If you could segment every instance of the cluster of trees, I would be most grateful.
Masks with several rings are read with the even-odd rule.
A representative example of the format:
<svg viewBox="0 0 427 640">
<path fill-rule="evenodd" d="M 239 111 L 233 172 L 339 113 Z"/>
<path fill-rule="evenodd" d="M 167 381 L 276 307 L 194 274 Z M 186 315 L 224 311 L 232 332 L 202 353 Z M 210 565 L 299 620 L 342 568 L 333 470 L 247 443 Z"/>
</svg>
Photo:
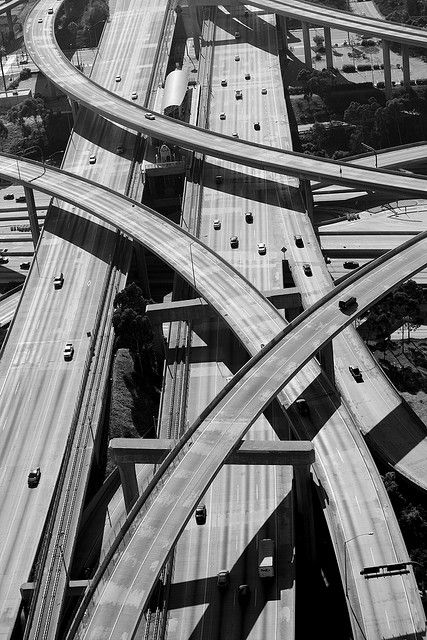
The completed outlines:
<svg viewBox="0 0 427 640">
<path fill-rule="evenodd" d="M 413 561 L 420 563 L 423 566 L 415 565 L 414 570 L 419 586 L 422 590 L 427 586 L 424 584 L 425 578 L 425 569 L 427 565 L 427 550 L 426 546 L 427 534 L 427 510 L 425 505 L 425 501 L 417 500 L 412 489 L 408 488 L 395 472 L 389 471 L 383 476 L 383 480 L 400 525 L 405 542 L 407 546 L 410 557 Z"/>
<path fill-rule="evenodd" d="M 390 340 L 391 333 L 404 324 L 408 324 L 413 327 L 419 326 L 421 322 L 420 315 L 420 309 L 421 305 L 424 301 L 424 293 L 423 288 L 414 281 L 410 280 L 396 290 L 385 297 L 368 311 L 367 317 L 364 328 L 368 339 L 376 340 L 385 342 Z"/>
<path fill-rule="evenodd" d="M 148 302 L 144 297 L 141 289 L 134 282 L 117 294 L 113 303 L 114 309 L 112 321 L 116 337 L 116 344 L 117 348 L 128 348 L 134 362 L 135 370 L 139 373 L 148 372 L 152 373 L 153 365 L 152 351 L 153 343 L 153 333 L 150 322 L 146 314 L 146 307 Z"/>
<path fill-rule="evenodd" d="M 9 109 L 0 121 L 0 148 L 14 154 L 23 154 L 28 149 L 35 146 L 39 148 L 35 154 L 40 159 L 41 153 L 44 153 L 48 146 L 48 139 L 46 130 L 50 120 L 51 113 L 42 97 L 27 99 Z"/>
<path fill-rule="evenodd" d="M 56 28 L 56 34 L 58 42 L 63 49 L 72 49 L 96 45 L 102 31 L 103 25 L 109 16 L 109 9 L 108 0 L 65 0 L 57 19 Z"/>
</svg>

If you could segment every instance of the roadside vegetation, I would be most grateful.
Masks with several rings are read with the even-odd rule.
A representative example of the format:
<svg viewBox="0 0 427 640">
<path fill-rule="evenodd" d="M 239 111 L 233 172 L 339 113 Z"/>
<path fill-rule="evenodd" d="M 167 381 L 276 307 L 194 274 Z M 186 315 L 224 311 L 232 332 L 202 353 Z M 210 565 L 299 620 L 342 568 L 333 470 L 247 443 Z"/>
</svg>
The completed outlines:
<svg viewBox="0 0 427 640">
<path fill-rule="evenodd" d="M 105 22 L 109 16 L 109 7 L 108 0 L 65 0 L 58 15 L 55 32 L 60 47 L 65 50 L 72 50 L 85 47 L 93 47 L 97 45 Z"/>
<path fill-rule="evenodd" d="M 132 283 L 116 295 L 114 302 L 114 312 L 112 321 L 115 333 L 115 353 L 112 376 L 109 434 L 109 439 L 117 437 L 155 437 L 156 425 L 160 396 L 162 362 L 156 355 L 153 347 L 154 337 L 150 322 L 146 315 L 146 307 L 148 302 L 144 297 L 141 290 L 136 284 Z M 110 472 L 113 467 L 112 461 L 108 458 L 106 473 Z"/>
</svg>

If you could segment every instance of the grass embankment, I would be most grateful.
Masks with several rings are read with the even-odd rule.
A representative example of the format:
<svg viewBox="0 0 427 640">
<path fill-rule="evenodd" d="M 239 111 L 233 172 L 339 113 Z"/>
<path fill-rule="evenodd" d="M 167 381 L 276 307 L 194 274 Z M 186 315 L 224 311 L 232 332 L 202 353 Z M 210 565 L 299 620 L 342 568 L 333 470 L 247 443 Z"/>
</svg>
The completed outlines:
<svg viewBox="0 0 427 640">
<path fill-rule="evenodd" d="M 154 427 L 158 408 L 158 391 L 154 388 L 149 380 L 142 379 L 136 374 L 133 361 L 127 349 L 119 349 L 115 356 L 113 365 L 109 429 L 109 439 L 116 438 L 130 438 L 155 437 Z M 115 466 L 108 453 L 106 474 L 110 473 Z"/>
</svg>

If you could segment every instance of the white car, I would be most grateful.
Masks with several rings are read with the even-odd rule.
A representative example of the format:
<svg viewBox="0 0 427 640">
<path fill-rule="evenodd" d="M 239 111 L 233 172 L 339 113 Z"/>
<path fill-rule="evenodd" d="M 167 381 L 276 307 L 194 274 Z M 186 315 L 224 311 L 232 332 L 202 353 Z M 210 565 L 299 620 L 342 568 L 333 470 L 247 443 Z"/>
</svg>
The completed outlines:
<svg viewBox="0 0 427 640">
<path fill-rule="evenodd" d="M 120 82 L 121 80 L 121 76 L 119 75 L 117 75 L 115 79 L 116 83 Z"/>
<path fill-rule="evenodd" d="M 225 120 L 226 118 L 226 114 L 223 112 L 221 112 L 219 116 L 220 120 Z"/>
<path fill-rule="evenodd" d="M 219 230 L 221 227 L 221 221 L 219 219 L 215 219 L 213 222 L 213 227 L 215 230 Z"/>
<path fill-rule="evenodd" d="M 96 163 L 96 154 L 95 156 L 94 154 L 90 156 L 89 160 L 89 164 L 93 164 L 92 165 Z"/>
<path fill-rule="evenodd" d="M 71 361 L 73 357 L 74 353 L 74 348 L 72 343 L 66 343 L 63 353 L 65 362 L 66 361 Z"/>
<path fill-rule="evenodd" d="M 133 92 L 131 95 L 131 99 L 133 100 L 137 100 L 138 96 L 137 92 Z"/>
<path fill-rule="evenodd" d="M 265 243 L 262 242 L 257 244 L 258 252 L 261 255 L 265 255 L 266 253 L 266 247 Z"/>
<path fill-rule="evenodd" d="M 155 120 L 155 118 L 154 114 L 153 114 L 149 112 L 145 113 L 145 118 L 149 119 L 150 120 Z"/>
</svg>

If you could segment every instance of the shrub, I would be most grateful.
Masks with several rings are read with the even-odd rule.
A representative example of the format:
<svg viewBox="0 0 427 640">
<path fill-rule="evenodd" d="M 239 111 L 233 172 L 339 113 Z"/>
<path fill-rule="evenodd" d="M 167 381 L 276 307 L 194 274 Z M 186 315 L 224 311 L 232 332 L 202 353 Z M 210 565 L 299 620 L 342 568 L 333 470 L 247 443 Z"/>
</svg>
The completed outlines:
<svg viewBox="0 0 427 640">
<path fill-rule="evenodd" d="M 21 80 L 25 80 L 31 77 L 31 69 L 29 68 L 23 68 L 20 73 L 19 78 Z"/>
<path fill-rule="evenodd" d="M 370 64 L 360 64 L 362 65 L 358 65 L 357 68 L 358 71 L 368 71 L 372 69 L 372 65 Z"/>
<path fill-rule="evenodd" d="M 356 72 L 356 70 L 355 65 L 349 64 L 344 64 L 342 68 L 342 71 L 345 73 L 352 73 Z"/>
</svg>

